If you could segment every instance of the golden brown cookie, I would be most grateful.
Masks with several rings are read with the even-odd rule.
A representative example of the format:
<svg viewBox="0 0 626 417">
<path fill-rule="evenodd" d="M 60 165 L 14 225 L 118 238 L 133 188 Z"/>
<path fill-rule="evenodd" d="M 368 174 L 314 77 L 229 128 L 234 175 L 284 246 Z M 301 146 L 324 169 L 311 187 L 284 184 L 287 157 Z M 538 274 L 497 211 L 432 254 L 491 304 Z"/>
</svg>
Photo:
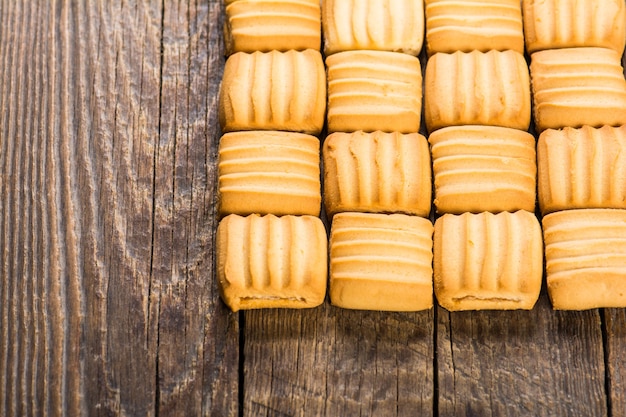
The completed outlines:
<svg viewBox="0 0 626 417">
<path fill-rule="evenodd" d="M 246 215 L 250 214 L 301 215 L 305 214 L 319 216 L 321 208 L 320 153 L 320 143 L 317 137 L 301 133 L 274 131 L 244 131 L 227 133 L 221 137 L 219 148 L 218 183 L 220 215 L 235 214 Z"/>
<path fill-rule="evenodd" d="M 427 140 L 417 132 L 409 134 L 376 132 L 370 133 L 359 131 L 352 133 L 333 133 L 326 138 L 323 148 L 324 172 L 324 200 L 326 211 L 329 216 L 346 211 L 391 213 L 396 212 L 416 215 L 426 217 L 430 213 L 432 201 L 432 182 L 430 153 Z"/>
<path fill-rule="evenodd" d="M 540 132 L 546 129 L 559 129 L 565 127 L 580 127 L 584 125 L 599 127 L 603 125 L 618 126 L 626 124 L 626 82 L 621 64 L 621 56 L 611 49 L 590 47 L 586 48 L 582 47 L 539 51 L 532 54 L 530 68 L 534 105 L 533 109 L 536 129 Z"/>
<path fill-rule="evenodd" d="M 559 130 L 548 129 L 543 131 L 539 137 L 537 148 L 538 174 L 538 188 L 539 206 L 543 214 L 560 210 L 584 208 L 619 208 L 626 209 L 626 125 L 618 127 L 604 126 L 598 129 L 587 126 L 580 128 L 565 127 Z"/>
<path fill-rule="evenodd" d="M 432 133 L 429 138 L 432 153 L 435 194 L 434 202 L 438 213 L 454 213 L 491 211 L 495 212 L 525 210 L 534 212 L 536 199 L 536 171 L 535 138 L 527 132 L 515 129 L 491 126 L 476 126 L 468 125 L 443 128 Z"/>
<path fill-rule="evenodd" d="M 332 223 L 330 242 L 330 297 L 333 305 L 347 309 L 401 311 L 412 311 L 428 309 L 433 306 L 432 279 L 432 223 L 424 218 L 399 214 L 347 213 L 335 214 Z"/>
<path fill-rule="evenodd" d="M 232 214 L 224 218 L 218 226 L 216 243 L 217 259 L 217 274 L 221 297 L 232 310 L 267 308 L 307 308 L 319 306 L 324 301 L 327 285 L 327 237 L 323 223 L 319 218 L 311 216 L 287 216 L 277 217 L 273 215 L 260 216 L 254 215 L 244 217 Z"/>
<path fill-rule="evenodd" d="M 538 220 L 533 213 L 525 211 L 494 213 L 485 212 L 476 214 L 466 213 L 459 215 L 446 214 L 436 220 L 434 234 L 434 291 L 440 305 L 450 311 L 494 309 L 495 310 L 532 309 L 539 296 L 542 282 L 543 266 L 543 250 L 541 228 Z"/>
<path fill-rule="evenodd" d="M 219 102 L 219 118 L 223 132 L 246 130 L 278 130 L 300 132 L 316 135 L 323 129 L 326 103 L 326 74 L 322 57 L 319 51 L 309 49 L 304 51 L 291 50 L 286 52 L 273 51 L 265 53 L 255 52 L 250 54 L 241 52 L 231 55 L 226 62 L 221 86 Z"/>
<path fill-rule="evenodd" d="M 626 307 L 626 210 L 614 209 L 578 209 L 555 212 L 543 217 L 543 225 L 545 245 L 546 273 L 548 292 L 554 309 L 573 310 L 581 310 L 605 307 Z"/>
<path fill-rule="evenodd" d="M 327 116 L 329 132 L 352 132 L 360 130 L 371 132 L 378 130 L 388 132 L 414 133 L 419 131 L 421 119 L 422 91 L 422 79 L 420 62 L 417 57 L 395 52 L 365 50 L 341 52 L 327 57 L 326 62 L 328 70 L 328 111 Z"/>
<path fill-rule="evenodd" d="M 621 56 L 626 40 L 626 9 L 624 0 L 523 0 L 524 26 L 527 51 L 531 53 L 541 50 L 578 47 L 600 47 L 613 49 Z"/>
<path fill-rule="evenodd" d="M 530 125 L 531 109 L 530 84 L 528 67 L 523 55 L 511 50 L 501 52 L 493 50 L 484 53 L 479 51 L 457 52 L 450 54 L 438 53 L 429 58 L 424 77 L 424 109 L 426 126 L 429 132 L 448 126 L 469 125 L 484 125 L 508 127 L 527 131 Z"/>
<path fill-rule="evenodd" d="M 425 10 L 426 18 L 426 45 L 429 56 L 437 52 L 452 53 L 456 51 L 468 52 L 475 50 L 486 52 L 490 50 L 512 50 L 524 54 L 524 41 L 522 12 L 520 0 L 426 0 Z"/>
<path fill-rule="evenodd" d="M 227 54 L 238 52 L 246 52 L 251 53 L 256 51 L 267 52 L 272 50 L 287 51 L 291 49 L 298 50 L 312 49 L 320 50 L 321 44 L 321 13 L 319 0 L 237 0 L 226 6 L 225 11 L 226 21 L 225 19 L 224 37 Z"/>
<path fill-rule="evenodd" d="M 400 52 L 418 56 L 422 48 L 424 33 L 424 11 L 423 0 L 323 0 L 322 11 L 322 17 L 324 40 L 324 51 L 326 55 L 351 50 L 376 50 Z"/>
</svg>

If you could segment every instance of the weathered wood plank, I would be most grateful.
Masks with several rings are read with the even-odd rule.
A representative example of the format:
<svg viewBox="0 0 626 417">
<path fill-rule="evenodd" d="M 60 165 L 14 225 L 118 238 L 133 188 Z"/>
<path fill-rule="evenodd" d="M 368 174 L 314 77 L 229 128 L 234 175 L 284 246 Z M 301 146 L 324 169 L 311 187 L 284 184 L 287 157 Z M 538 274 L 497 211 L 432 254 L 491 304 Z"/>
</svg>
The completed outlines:
<svg viewBox="0 0 626 417">
<path fill-rule="evenodd" d="M 552 311 L 547 295 L 543 294 L 533 311 L 510 311 L 448 312 L 442 308 L 438 309 L 437 334 L 438 389 L 439 393 L 438 409 L 439 415 L 472 416 L 523 415 L 544 416 L 567 415 L 603 416 L 607 415 L 601 325 L 598 311 L 572 312 Z"/>
<path fill-rule="evenodd" d="M 219 300 L 214 272 L 212 245 L 217 224 L 216 207 L 216 171 L 218 136 L 217 109 L 212 101 L 221 77 L 223 58 L 216 44 L 221 2 L 172 2 L 164 2 L 162 49 L 163 53 L 159 140 L 155 153 L 155 226 L 153 250 L 152 290 L 158 305 L 158 344 L 157 348 L 158 396 L 158 413 L 162 415 L 203 415 L 236 416 L 238 412 L 238 316 L 229 312 Z"/>
<path fill-rule="evenodd" d="M 173 414 L 237 415 L 238 317 L 227 312 L 217 300 L 213 276 L 214 184 L 217 115 L 214 102 L 223 65 L 219 44 L 221 29 L 210 23 L 221 20 L 221 2 L 101 1 L 0 1 L 0 415 L 154 415 L 161 411 Z"/>
<path fill-rule="evenodd" d="M 3 254 L 16 266 L 2 272 L 5 283 L 32 282 L 34 307 L 7 293 L 15 315 L 11 322 L 26 328 L 32 310 L 33 339 L 27 341 L 28 333 L 17 333 L 8 339 L 13 351 L 23 353 L 23 361 L 11 356 L 1 368 L 13 367 L 13 372 L 5 373 L 7 385 L 13 385 L 14 397 L 3 400 L 4 415 L 21 415 L 30 412 L 19 398 L 26 396 L 35 407 L 52 415 L 78 415 L 87 411 L 148 412 L 153 408 L 154 358 L 150 353 L 157 337 L 146 325 L 145 300 L 150 253 L 151 206 L 149 198 L 152 158 L 130 152 L 132 145 L 147 141 L 156 130 L 158 119 L 136 110 L 158 105 L 154 95 L 141 96 L 131 84 L 132 80 L 158 86 L 158 74 L 141 74 L 141 69 L 158 63 L 160 38 L 147 39 L 132 32 L 141 26 L 143 33 L 161 20 L 142 21 L 150 16 L 129 13 L 117 4 L 86 9 L 84 3 L 4 2 L 19 16 L 29 16 L 31 20 L 20 22 L 21 32 L 9 28 L 15 60 L 4 69 L 2 85 L 10 89 L 2 106 L 11 116 L 3 126 L 2 143 L 11 151 L 1 153 L 3 178 L 9 179 L 2 194 L 11 209 L 3 211 Z M 31 380 L 26 380 L 17 363 L 32 364 Z M 142 126 L 128 124 L 131 115 L 147 116 Z M 28 131 L 19 131 L 20 126 L 30 126 Z M 27 389 L 37 383 L 36 393 Z M 9 80 L 18 78 L 22 80 L 18 85 Z M 31 352 L 21 350 L 29 345 Z"/>
<path fill-rule="evenodd" d="M 605 344 L 607 371 L 607 384 L 609 399 L 608 405 L 611 416 L 617 417 L 626 415 L 626 309 L 611 308 L 603 310 L 605 325 Z"/>
<path fill-rule="evenodd" d="M 244 416 L 343 416 L 364 415 L 399 416 L 427 416 L 433 413 L 433 358 L 434 353 L 433 334 L 433 311 L 412 313 L 375 312 L 343 310 L 326 304 L 313 310 L 262 310 L 245 312 L 244 382 Z"/>
<path fill-rule="evenodd" d="M 81 378 L 86 391 L 86 407 L 90 414 L 121 415 L 141 414 L 153 415 L 156 405 L 156 348 L 158 341 L 158 323 L 152 319 L 156 314 L 156 305 L 151 298 L 152 241 L 154 224 L 152 199 L 154 163 L 153 155 L 159 125 L 160 49 L 161 13 L 159 6 L 150 1 L 127 2 L 112 1 L 80 4 L 73 20 L 78 25 L 68 30 L 77 45 L 74 55 L 84 68 L 79 67 L 77 81 L 85 95 L 84 101 L 73 108 L 89 129 L 72 139 L 85 141 L 85 160 L 93 172 L 84 176 L 89 194 L 76 196 L 82 205 L 90 207 L 92 221 L 82 227 L 86 241 L 93 245 L 95 255 L 89 270 L 81 276 L 86 285 L 85 292 L 91 310 L 85 314 L 84 337 L 85 359 L 88 366 Z"/>
</svg>

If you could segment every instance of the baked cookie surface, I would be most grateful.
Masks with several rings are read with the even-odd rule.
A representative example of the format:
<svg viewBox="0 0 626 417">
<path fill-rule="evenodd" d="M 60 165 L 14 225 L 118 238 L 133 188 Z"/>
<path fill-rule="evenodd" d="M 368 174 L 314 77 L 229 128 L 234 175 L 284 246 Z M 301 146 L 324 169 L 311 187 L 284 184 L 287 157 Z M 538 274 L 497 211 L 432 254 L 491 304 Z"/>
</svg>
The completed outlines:
<svg viewBox="0 0 626 417">
<path fill-rule="evenodd" d="M 536 200 L 536 163 L 535 138 L 530 133 L 516 129 L 491 126 L 478 126 L 470 125 L 448 127 L 437 130 L 429 136 L 433 162 L 434 190 L 435 197 L 434 203 L 438 213 L 449 213 L 460 214 L 464 212 L 478 213 L 485 211 L 495 212 L 524 210 L 534 212 Z"/>
<path fill-rule="evenodd" d="M 219 98 L 219 120 L 223 132 L 247 130 L 276 130 L 300 132 L 316 135 L 323 129 L 326 106 L 326 74 L 323 60 L 319 51 L 309 49 L 304 51 L 291 50 L 286 52 L 273 51 L 264 53 L 260 52 L 249 53 L 239 52 L 230 56 L 225 63 Z"/>
<path fill-rule="evenodd" d="M 539 296 L 543 273 L 543 249 L 541 228 L 538 220 L 534 214 L 526 211 L 494 213 L 485 212 L 476 214 L 466 213 L 459 215 L 446 214 L 436 220 L 434 232 L 434 291 L 440 305 L 450 311 L 494 309 L 495 310 L 532 309 Z"/>
<path fill-rule="evenodd" d="M 529 69 L 523 55 L 511 50 L 501 52 L 493 50 L 486 52 L 474 51 L 466 53 L 458 51 L 450 54 L 438 53 L 429 58 L 424 75 L 424 113 L 426 126 L 429 132 L 448 126 L 469 125 L 481 125 L 509 127 L 526 131 L 529 127 L 531 115 L 531 103 Z"/>
<path fill-rule="evenodd" d="M 219 223 L 216 242 L 217 260 L 217 274 L 220 294 L 223 300 L 232 310 L 268 308 L 306 308 L 315 307 L 323 303 L 327 286 L 327 240 L 325 228 L 321 220 L 313 216 L 296 216 L 252 215 L 244 217 L 233 214 L 226 217 Z"/>
<path fill-rule="evenodd" d="M 349 309 L 397 311 L 414 311 L 432 308 L 433 304 L 432 279 L 432 223 L 424 218 L 399 214 L 347 213 L 335 214 L 332 224 L 330 242 L 330 293 L 331 303 L 336 306 Z"/>
<path fill-rule="evenodd" d="M 432 182 L 430 153 L 427 140 L 417 132 L 409 134 L 377 132 L 368 133 L 361 131 L 351 133 L 333 133 L 326 138 L 323 147 L 324 173 L 324 202 L 327 214 L 332 217 L 335 213 L 347 211 L 392 213 L 396 212 L 427 217 L 430 213 L 432 201 Z"/>
<path fill-rule="evenodd" d="M 548 292 L 554 309 L 573 310 L 582 310 L 605 307 L 626 307 L 626 209 L 578 209 L 555 212 L 542 217 L 545 245 L 546 273 Z"/>
</svg>

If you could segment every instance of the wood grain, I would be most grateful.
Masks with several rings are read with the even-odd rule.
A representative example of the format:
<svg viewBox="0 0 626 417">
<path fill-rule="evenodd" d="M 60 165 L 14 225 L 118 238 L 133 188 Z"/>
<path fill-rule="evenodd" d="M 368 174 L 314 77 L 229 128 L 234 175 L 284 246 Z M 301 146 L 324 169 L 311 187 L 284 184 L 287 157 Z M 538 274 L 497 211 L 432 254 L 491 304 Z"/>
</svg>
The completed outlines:
<svg viewBox="0 0 626 417">
<path fill-rule="evenodd" d="M 433 342 L 433 311 L 402 313 L 345 310 L 326 305 L 312 310 L 262 310 L 245 312 L 244 382 L 244 416 L 354 416 L 363 415 L 400 416 L 432 416 L 434 395 L 433 374 L 434 347 Z"/>
<path fill-rule="evenodd" d="M 608 406 L 611 416 L 621 416 L 626 415 L 626 313 L 625 309 L 612 308 L 604 310 L 603 314 L 605 325 L 605 349 L 607 372 Z"/>
<path fill-rule="evenodd" d="M 478 415 L 626 415 L 626 317 L 623 309 L 553 312 L 544 290 L 537 306 L 531 312 L 476 312 L 450 313 L 438 307 L 429 312 L 394 313 L 341 310 L 326 304 L 313 310 L 265 310 L 231 314 L 219 299 L 215 279 L 214 233 L 217 225 L 215 172 L 220 131 L 217 118 L 217 99 L 224 62 L 222 34 L 223 6 L 222 0 L 0 0 L 0 416 L 63 416 L 200 415 L 225 416 Z"/>
<path fill-rule="evenodd" d="M 553 312 L 545 291 L 532 311 L 486 311 L 449 313 L 439 307 L 438 314 L 437 352 L 439 393 L 438 408 L 439 415 L 471 416 L 526 415 L 540 416 L 573 415 L 598 416 L 607 415 L 601 325 L 598 310 L 582 312 Z"/>
<path fill-rule="evenodd" d="M 0 2 L 0 119 L 1 221 L 0 226 L 1 270 L 0 415 L 155 415 L 161 412 L 171 415 L 237 415 L 238 320 L 218 302 L 213 276 L 212 234 L 216 226 L 215 195 L 216 112 L 212 111 L 224 59 L 210 44 L 217 44 L 222 30 L 208 21 L 219 22 L 222 11 L 221 2 L 162 2 L 147 1 L 33 2 Z"/>
</svg>

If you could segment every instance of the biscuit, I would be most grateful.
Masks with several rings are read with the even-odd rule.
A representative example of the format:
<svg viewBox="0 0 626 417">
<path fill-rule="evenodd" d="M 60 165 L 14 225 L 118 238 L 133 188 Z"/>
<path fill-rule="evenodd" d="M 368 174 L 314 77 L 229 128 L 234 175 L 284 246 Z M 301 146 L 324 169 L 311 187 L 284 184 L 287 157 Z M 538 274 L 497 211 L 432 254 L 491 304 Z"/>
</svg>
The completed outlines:
<svg viewBox="0 0 626 417">
<path fill-rule="evenodd" d="M 232 214 L 222 219 L 217 230 L 216 246 L 217 256 L 217 272 L 220 294 L 223 300 L 232 310 L 268 308 L 307 308 L 319 306 L 324 301 L 327 284 L 327 236 L 323 223 L 319 218 L 311 216 L 296 216 L 252 215 L 245 217 Z"/>
<path fill-rule="evenodd" d="M 621 56 L 611 49 L 587 47 L 538 51 L 532 54 L 530 67 L 531 81 L 534 103 L 534 112 L 535 126 L 538 132 L 548 129 L 559 129 L 565 127 L 579 127 L 586 125 L 597 127 L 604 125 L 617 126 L 626 124 L 626 82 L 621 64 Z"/>
<path fill-rule="evenodd" d="M 554 212 L 543 217 L 543 224 L 545 245 L 546 277 L 548 292 L 554 309 L 563 310 L 582 310 L 605 307 L 626 307 L 626 210 L 614 209 L 577 209 Z"/>
<path fill-rule="evenodd" d="M 424 109 L 426 126 L 429 132 L 448 126 L 467 125 L 484 125 L 508 127 L 527 131 L 530 125 L 531 109 L 530 84 L 528 66 L 522 54 L 511 50 L 501 52 L 492 50 L 484 53 L 479 51 L 457 52 L 450 54 L 438 53 L 429 58 L 424 75 Z"/>
<path fill-rule="evenodd" d="M 304 51 L 291 50 L 286 52 L 273 51 L 265 53 L 259 52 L 249 53 L 239 52 L 232 55 L 226 60 L 219 98 L 219 119 L 223 132 L 247 130 L 276 130 L 300 132 L 316 135 L 323 129 L 326 104 L 326 74 L 323 60 L 319 51 L 309 49 Z"/>
<path fill-rule="evenodd" d="M 434 230 L 434 291 L 440 305 L 450 311 L 489 309 L 493 310 L 532 309 L 539 296 L 542 282 L 543 266 L 543 251 L 541 229 L 539 222 L 533 213 L 525 211 L 503 212 L 496 214 L 485 212 L 476 214 L 466 213 L 460 215 L 446 214 L 436 220 Z"/>
<path fill-rule="evenodd" d="M 312 49 L 320 50 L 321 44 L 321 14 L 319 0 L 238 0 L 226 6 L 225 15 L 224 39 L 227 54 L 238 52 L 247 52 L 251 53 L 257 51 L 268 52 L 272 50 L 286 51 L 291 49 L 298 50 Z"/>
<path fill-rule="evenodd" d="M 345 211 L 390 213 L 397 212 L 427 217 L 430 213 L 432 201 L 432 182 L 430 153 L 427 140 L 417 132 L 409 134 L 376 132 L 368 133 L 358 131 L 353 133 L 333 133 L 326 138 L 323 147 L 324 173 L 324 201 L 326 212 L 329 216 Z"/>
<path fill-rule="evenodd" d="M 399 52 L 415 55 L 419 54 L 423 46 L 424 28 L 424 9 L 423 0 L 323 0 L 322 11 L 322 20 L 324 39 L 324 51 L 327 56 L 334 53 L 353 50 L 377 50 Z"/>
<path fill-rule="evenodd" d="M 301 133 L 272 131 L 244 131 L 227 133 L 220 139 L 218 166 L 218 178 L 219 206 L 221 215 L 233 214 L 246 215 L 255 213 L 281 215 L 290 214 L 319 216 L 321 208 L 320 153 L 320 143 L 317 137 Z"/>
<path fill-rule="evenodd" d="M 515 129 L 491 126 L 470 126 L 454 126 L 440 129 L 432 133 L 429 138 L 432 153 L 435 196 L 434 202 L 438 213 L 492 212 L 526 210 L 534 213 L 536 198 L 536 157 L 534 136 L 527 132 Z"/>
<path fill-rule="evenodd" d="M 336 132 L 352 132 L 360 130 L 371 132 L 378 130 L 388 132 L 414 133 L 420 130 L 422 99 L 422 85 L 421 64 L 417 57 L 401 53 L 382 51 L 348 51 L 334 54 L 326 58 L 328 83 L 328 111 L 327 116 L 329 133 Z"/>
<path fill-rule="evenodd" d="M 524 25 L 526 49 L 531 54 L 539 50 L 581 47 L 600 47 L 614 49 L 619 55 L 623 54 L 626 38 L 626 8 L 623 0 L 522 0 L 524 19 Z"/>
<path fill-rule="evenodd" d="M 539 206 L 543 215 L 560 210 L 583 208 L 617 208 L 626 209 L 626 125 L 619 127 L 604 126 L 598 129 L 587 126 L 580 128 L 566 127 L 560 130 L 547 129 L 543 131 L 539 137 L 537 148 Z"/>
<path fill-rule="evenodd" d="M 522 13 L 520 0 L 426 0 L 425 12 L 426 18 L 426 44 L 429 57 L 437 52 L 452 53 L 456 51 L 468 52 L 475 50 L 486 52 L 490 50 L 512 50 L 524 54 L 524 39 Z"/>
<path fill-rule="evenodd" d="M 432 223 L 425 218 L 400 214 L 354 213 L 345 212 L 335 215 L 332 221 L 330 244 L 330 298 L 333 305 L 349 309 L 397 311 L 413 311 L 429 309 L 433 306 L 432 279 Z"/>
</svg>

